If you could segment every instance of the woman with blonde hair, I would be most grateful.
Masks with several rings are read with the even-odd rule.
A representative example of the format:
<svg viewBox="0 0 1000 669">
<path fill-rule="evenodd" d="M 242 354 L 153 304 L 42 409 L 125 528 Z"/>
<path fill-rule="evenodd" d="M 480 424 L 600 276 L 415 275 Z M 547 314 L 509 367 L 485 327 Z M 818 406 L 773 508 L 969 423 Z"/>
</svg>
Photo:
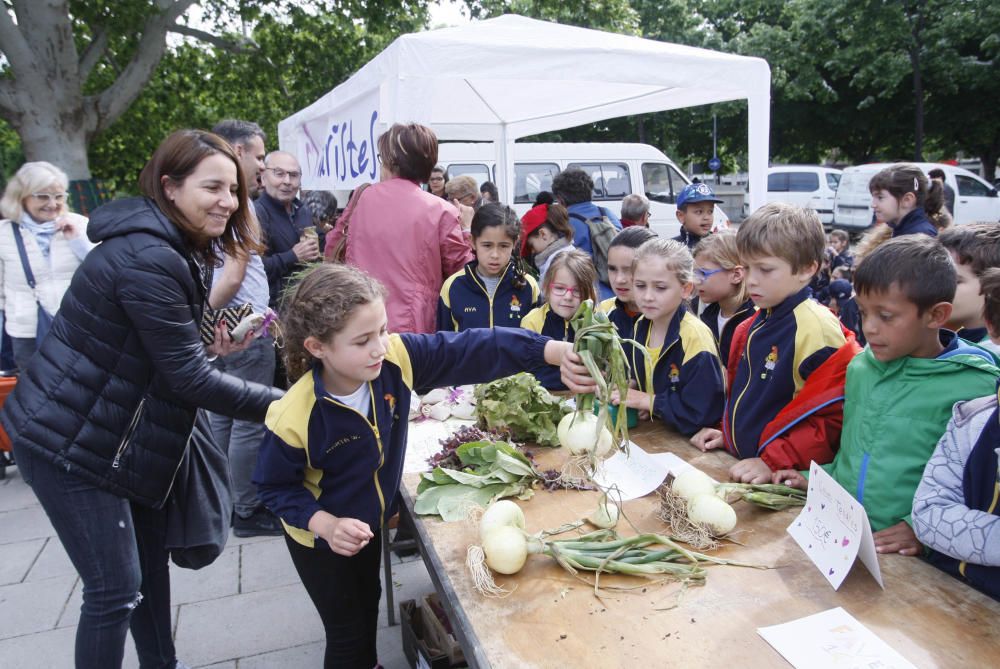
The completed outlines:
<svg viewBox="0 0 1000 669">
<path fill-rule="evenodd" d="M 93 246 L 86 236 L 87 218 L 67 211 L 68 179 L 64 172 L 47 161 L 26 162 L 9 182 L 0 201 L 0 290 L 0 309 L 4 317 L 4 330 L 11 337 L 14 360 L 17 367 L 23 371 L 36 349 L 38 335 L 43 334 L 57 310 L 74 273 Z"/>
</svg>

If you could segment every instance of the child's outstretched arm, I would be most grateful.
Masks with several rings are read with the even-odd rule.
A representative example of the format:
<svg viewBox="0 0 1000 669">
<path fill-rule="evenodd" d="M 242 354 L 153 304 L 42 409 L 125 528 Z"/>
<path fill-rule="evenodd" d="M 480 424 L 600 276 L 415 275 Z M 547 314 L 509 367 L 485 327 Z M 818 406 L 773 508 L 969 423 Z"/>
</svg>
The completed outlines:
<svg viewBox="0 0 1000 669">
<path fill-rule="evenodd" d="M 573 349 L 571 343 L 557 341 L 520 328 L 474 328 L 459 333 L 443 332 L 432 334 L 403 334 L 390 338 L 390 357 L 412 373 L 412 387 L 418 389 L 482 383 L 539 367 L 546 364 L 561 366 L 565 354 Z"/>
</svg>

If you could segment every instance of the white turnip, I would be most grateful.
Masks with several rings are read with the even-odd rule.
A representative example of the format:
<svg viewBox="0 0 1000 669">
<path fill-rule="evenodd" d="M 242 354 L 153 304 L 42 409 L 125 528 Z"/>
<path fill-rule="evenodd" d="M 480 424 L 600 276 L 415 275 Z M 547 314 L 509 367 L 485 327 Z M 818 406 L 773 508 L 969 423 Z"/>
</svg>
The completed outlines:
<svg viewBox="0 0 1000 669">
<path fill-rule="evenodd" d="M 712 492 L 698 494 L 689 500 L 687 510 L 688 517 L 693 523 L 706 525 L 712 534 L 717 537 L 724 536 L 734 529 L 737 523 L 737 517 L 733 508 Z"/>
<path fill-rule="evenodd" d="M 593 454 L 599 457 L 606 455 L 612 449 L 612 434 L 593 413 L 576 412 L 568 414 L 560 421 L 557 431 L 560 444 L 568 449 L 572 455 L 586 455 Z"/>
<path fill-rule="evenodd" d="M 514 527 L 523 530 L 525 526 L 525 518 L 522 510 L 517 504 L 509 500 L 498 500 L 490 504 L 483 514 L 479 522 L 480 537 L 481 541 L 485 541 L 485 536 L 498 527 Z"/>
</svg>

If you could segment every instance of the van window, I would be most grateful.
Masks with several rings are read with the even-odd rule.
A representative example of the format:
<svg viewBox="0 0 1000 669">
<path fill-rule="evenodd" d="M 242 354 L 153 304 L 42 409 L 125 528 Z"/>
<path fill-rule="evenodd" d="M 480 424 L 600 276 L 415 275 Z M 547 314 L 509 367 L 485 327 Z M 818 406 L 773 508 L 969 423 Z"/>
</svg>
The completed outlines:
<svg viewBox="0 0 1000 669">
<path fill-rule="evenodd" d="M 838 189 L 839 183 L 841 178 L 841 174 L 830 172 L 825 174 L 828 188 L 835 191 Z"/>
<path fill-rule="evenodd" d="M 474 178 L 479 186 L 486 181 L 490 180 L 490 173 L 486 164 L 470 164 L 454 163 L 447 166 L 448 177 L 451 178 L 462 175 L 467 175 Z"/>
<path fill-rule="evenodd" d="M 514 203 L 533 203 L 539 192 L 544 191 L 551 191 L 553 178 L 559 171 L 558 165 L 551 163 L 515 163 L 514 168 Z"/>
<path fill-rule="evenodd" d="M 651 200 L 666 203 L 675 203 L 676 194 L 688 183 L 685 178 L 672 166 L 664 163 L 642 163 L 643 187 L 646 197 Z"/>
<path fill-rule="evenodd" d="M 787 174 L 788 178 L 788 192 L 813 192 L 819 190 L 819 179 L 817 174 L 813 172 L 791 172 Z"/>
<path fill-rule="evenodd" d="M 767 191 L 772 192 L 787 192 L 788 188 L 788 177 L 787 173 L 774 173 L 768 175 Z"/>
<path fill-rule="evenodd" d="M 973 178 L 963 175 L 955 175 L 958 187 L 958 192 L 959 196 L 987 197 L 991 195 L 991 189 L 985 184 Z"/>
<path fill-rule="evenodd" d="M 581 168 L 590 175 L 594 183 L 592 199 L 596 201 L 601 200 L 620 200 L 626 195 L 631 193 L 630 180 L 628 166 L 622 163 L 570 163 L 568 168 Z"/>
</svg>

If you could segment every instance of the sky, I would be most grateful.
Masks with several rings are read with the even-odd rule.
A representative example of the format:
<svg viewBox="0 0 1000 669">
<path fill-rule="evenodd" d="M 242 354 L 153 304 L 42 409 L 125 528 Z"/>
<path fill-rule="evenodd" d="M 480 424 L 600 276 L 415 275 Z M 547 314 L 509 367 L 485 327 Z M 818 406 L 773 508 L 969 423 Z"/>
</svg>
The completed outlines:
<svg viewBox="0 0 1000 669">
<path fill-rule="evenodd" d="M 430 4 L 430 27 L 436 27 L 442 25 L 448 26 L 459 25 L 466 23 L 470 20 L 467 14 L 463 14 L 461 10 L 465 9 L 464 3 L 459 3 L 452 0 L 438 0 Z"/>
</svg>

